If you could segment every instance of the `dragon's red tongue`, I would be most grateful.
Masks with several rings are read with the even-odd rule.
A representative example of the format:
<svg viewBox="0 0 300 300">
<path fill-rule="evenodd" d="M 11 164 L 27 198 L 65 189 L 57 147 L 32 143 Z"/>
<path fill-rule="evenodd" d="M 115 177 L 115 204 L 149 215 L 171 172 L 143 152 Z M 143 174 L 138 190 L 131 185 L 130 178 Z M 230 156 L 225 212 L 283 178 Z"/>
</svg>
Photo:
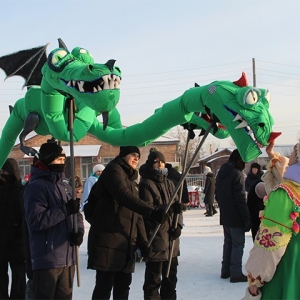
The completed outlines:
<svg viewBox="0 0 300 300">
<path fill-rule="evenodd" d="M 268 142 L 269 143 L 273 142 L 276 138 L 282 134 L 281 132 L 272 132 L 270 135 Z"/>
</svg>

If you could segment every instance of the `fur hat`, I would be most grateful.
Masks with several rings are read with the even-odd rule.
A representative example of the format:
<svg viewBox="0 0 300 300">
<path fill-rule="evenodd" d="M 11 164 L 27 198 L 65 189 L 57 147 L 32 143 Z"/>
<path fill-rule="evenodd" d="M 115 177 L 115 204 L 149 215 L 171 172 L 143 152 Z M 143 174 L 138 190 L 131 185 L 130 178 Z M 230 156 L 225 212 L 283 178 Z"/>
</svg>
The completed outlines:
<svg viewBox="0 0 300 300">
<path fill-rule="evenodd" d="M 134 146 L 121 146 L 120 149 L 119 155 L 120 157 L 124 157 L 129 154 L 134 153 L 138 153 L 140 157 L 140 151 L 138 147 Z"/>
<path fill-rule="evenodd" d="M 261 168 L 260 164 L 259 164 L 255 162 L 253 164 L 252 162 L 250 169 L 255 168 L 257 168 L 260 172 Z"/>
<path fill-rule="evenodd" d="M 49 142 L 41 145 L 39 152 L 39 160 L 46 165 L 48 165 L 57 158 L 61 156 L 66 156 L 62 147 L 60 146 L 55 142 Z"/>
<path fill-rule="evenodd" d="M 10 174 L 15 176 L 16 180 L 19 181 L 21 180 L 20 169 L 18 164 L 16 160 L 12 158 L 7 158 L 7 159 L 3 165 L 1 169 L 6 171 Z"/>
<path fill-rule="evenodd" d="M 166 162 L 164 155 L 161 152 L 157 151 L 153 151 L 149 153 L 146 163 L 152 167 L 155 162 L 159 161 Z"/>
<path fill-rule="evenodd" d="M 93 174 L 94 174 L 98 171 L 103 171 L 105 169 L 104 165 L 100 164 L 98 164 L 94 166 L 93 169 Z"/>
</svg>

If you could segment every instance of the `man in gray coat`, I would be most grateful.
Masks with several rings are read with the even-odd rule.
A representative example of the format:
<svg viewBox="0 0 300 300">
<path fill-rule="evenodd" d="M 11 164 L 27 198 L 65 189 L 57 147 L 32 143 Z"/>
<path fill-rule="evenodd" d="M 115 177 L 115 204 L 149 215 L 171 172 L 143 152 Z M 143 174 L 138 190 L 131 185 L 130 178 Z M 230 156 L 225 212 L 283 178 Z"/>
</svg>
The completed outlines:
<svg viewBox="0 0 300 300">
<path fill-rule="evenodd" d="M 223 256 L 221 274 L 221 278 L 225 279 L 230 277 L 230 282 L 234 283 L 239 282 L 247 282 L 247 277 L 242 272 L 242 259 L 245 242 L 245 232 L 249 231 L 251 227 L 250 215 L 246 201 L 245 190 L 245 180 L 243 172 L 242 172 L 245 166 L 237 149 L 235 149 L 230 156 L 228 162 L 222 165 L 216 178 L 216 199 L 219 205 L 220 211 L 220 225 L 223 225 L 224 240 L 223 251 Z"/>
</svg>

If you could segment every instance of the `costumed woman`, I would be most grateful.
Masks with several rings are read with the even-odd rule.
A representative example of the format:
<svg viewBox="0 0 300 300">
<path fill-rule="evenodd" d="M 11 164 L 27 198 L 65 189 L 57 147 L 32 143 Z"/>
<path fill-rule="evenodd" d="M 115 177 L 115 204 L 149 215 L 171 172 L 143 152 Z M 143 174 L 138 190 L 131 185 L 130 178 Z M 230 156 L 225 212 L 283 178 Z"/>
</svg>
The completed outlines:
<svg viewBox="0 0 300 300">
<path fill-rule="evenodd" d="M 248 274 L 248 280 L 249 286 L 246 290 L 246 296 L 242 299 L 300 299 L 299 279 L 300 267 L 299 247 L 300 243 L 299 227 L 300 197 L 300 143 L 295 145 L 290 156 L 287 169 L 285 171 L 285 164 L 288 160 L 282 158 L 279 154 L 272 151 L 273 157 L 270 161 L 267 167 L 270 176 L 266 177 L 276 183 L 276 178 L 272 178 L 271 174 L 276 174 L 278 180 L 283 177 L 282 183 L 276 185 L 273 189 L 269 189 L 270 193 L 265 202 L 265 207 L 258 232 L 255 238 L 253 247 L 245 267 Z M 269 187 L 271 186 L 270 180 L 265 185 Z"/>
</svg>

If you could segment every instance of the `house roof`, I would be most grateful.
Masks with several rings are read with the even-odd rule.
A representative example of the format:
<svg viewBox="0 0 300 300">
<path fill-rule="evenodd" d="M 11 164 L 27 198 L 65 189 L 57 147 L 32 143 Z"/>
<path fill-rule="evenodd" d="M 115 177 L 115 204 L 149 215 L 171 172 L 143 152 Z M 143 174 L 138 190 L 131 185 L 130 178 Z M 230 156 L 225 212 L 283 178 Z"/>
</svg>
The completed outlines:
<svg viewBox="0 0 300 300">
<path fill-rule="evenodd" d="M 94 157 L 98 156 L 101 145 L 74 145 L 74 157 Z M 70 147 L 68 146 L 62 146 L 65 152 L 67 157 L 70 156 Z M 38 151 L 40 147 L 31 147 L 33 148 L 37 151 Z M 29 156 L 25 154 L 24 157 L 24 158 L 28 158 Z"/>
</svg>

